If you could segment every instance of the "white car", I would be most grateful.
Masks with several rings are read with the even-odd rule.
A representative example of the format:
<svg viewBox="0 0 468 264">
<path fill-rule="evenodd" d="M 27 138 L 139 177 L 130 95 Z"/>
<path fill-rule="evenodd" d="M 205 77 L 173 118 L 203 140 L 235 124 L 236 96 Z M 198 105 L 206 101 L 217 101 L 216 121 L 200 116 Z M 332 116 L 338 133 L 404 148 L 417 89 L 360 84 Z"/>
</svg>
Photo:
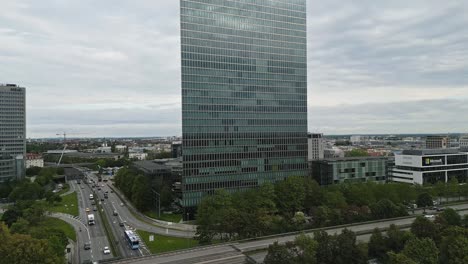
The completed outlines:
<svg viewBox="0 0 468 264">
<path fill-rule="evenodd" d="M 432 219 L 436 217 L 433 215 L 424 215 L 424 217 L 428 219 Z"/>
<path fill-rule="evenodd" d="M 110 249 L 108 248 L 110 247 L 105 246 L 107 247 L 104 247 L 103 253 L 106 254 L 106 255 L 111 253 Z"/>
</svg>

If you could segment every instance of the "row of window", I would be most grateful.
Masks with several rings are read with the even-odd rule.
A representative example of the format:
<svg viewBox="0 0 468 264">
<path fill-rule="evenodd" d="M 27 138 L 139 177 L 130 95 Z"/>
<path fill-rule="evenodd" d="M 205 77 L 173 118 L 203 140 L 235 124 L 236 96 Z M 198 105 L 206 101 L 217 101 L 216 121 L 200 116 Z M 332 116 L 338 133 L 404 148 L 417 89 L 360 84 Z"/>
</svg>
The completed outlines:
<svg viewBox="0 0 468 264">
<path fill-rule="evenodd" d="M 222 48 L 203 47 L 190 45 L 183 45 L 182 48 L 182 54 L 186 53 L 207 54 L 211 54 L 215 55 L 235 57 L 242 58 L 248 58 L 265 60 L 278 61 L 296 62 L 303 63 L 307 63 L 307 59 L 306 56 L 284 55 L 276 53 L 268 53 L 259 51 L 256 46 L 251 46 L 251 49 L 247 50 L 237 50 Z"/>
<path fill-rule="evenodd" d="M 287 132 L 275 131 L 271 131 L 266 133 L 264 132 L 260 133 L 256 132 L 242 133 L 197 133 L 183 132 L 183 137 L 184 141 L 194 139 L 194 140 L 199 139 L 220 139 L 224 140 L 229 139 L 264 139 L 287 138 L 298 138 L 307 139 L 307 132 Z"/>
<path fill-rule="evenodd" d="M 215 98 L 217 91 L 240 92 L 253 92 L 261 96 L 262 93 L 279 95 L 286 94 L 302 96 L 306 97 L 307 93 L 307 88 L 289 87 L 284 86 L 282 87 L 272 87 L 254 84 L 255 85 L 243 84 L 216 83 L 200 82 L 192 82 L 184 81 L 184 79 L 189 79 L 189 76 L 183 76 L 182 89 L 183 96 L 185 91 L 193 91 L 198 90 L 203 91 L 203 96 L 209 96 L 212 91 Z M 306 82 L 303 83 L 306 84 Z"/>
<path fill-rule="evenodd" d="M 266 2 L 261 5 L 242 3 L 237 1 L 221 0 L 185 0 L 181 2 L 181 9 L 190 8 L 228 14 L 234 14 L 251 17 L 254 17 L 262 19 L 282 21 L 300 24 L 304 24 L 306 20 L 305 8 L 295 11 L 291 9 L 282 9 L 273 7 L 271 2 Z"/>
<path fill-rule="evenodd" d="M 184 151 L 184 169 L 186 164 L 190 164 L 187 162 L 199 162 L 199 164 L 202 164 L 201 167 L 218 167 L 223 165 L 213 162 L 207 162 L 205 161 L 226 160 L 247 159 L 270 158 L 284 158 L 285 160 L 289 157 L 304 157 L 304 163 L 307 156 L 307 151 L 290 151 L 268 152 L 263 152 L 241 153 L 232 153 L 212 154 L 208 154 L 186 155 L 185 150 Z"/>
<path fill-rule="evenodd" d="M 245 37 L 231 35 L 227 35 L 205 32 L 185 30 L 181 30 L 182 41 L 182 45 L 188 44 L 189 45 L 194 45 L 194 42 L 185 43 L 184 40 L 189 39 L 200 39 L 210 41 L 221 41 L 241 44 L 252 45 L 257 45 L 277 48 L 294 49 L 303 50 L 304 52 L 298 54 L 306 54 L 307 43 L 298 43 L 282 41 L 267 39 L 261 39 Z M 284 53 L 278 53 L 281 54 L 286 54 Z"/>
<path fill-rule="evenodd" d="M 300 24 L 282 21 L 268 19 L 264 19 L 253 16 L 247 16 L 240 14 L 222 14 L 218 12 L 197 9 L 187 8 L 182 8 L 181 13 L 182 16 L 187 16 L 199 18 L 203 18 L 216 21 L 221 21 L 224 23 L 230 23 L 228 24 L 239 22 L 237 23 L 256 25 L 275 28 L 288 29 L 299 31 L 306 31 L 306 26 L 304 22 Z M 243 12 L 249 12 L 248 10 Z"/>
<path fill-rule="evenodd" d="M 302 138 L 280 138 L 260 139 L 256 139 L 246 138 L 248 139 L 214 140 L 210 139 L 200 140 L 184 140 L 183 143 L 184 148 L 195 147 L 221 146 L 245 146 L 252 145 L 256 146 L 269 145 L 293 145 L 298 144 L 303 145 L 308 144 L 306 140 Z"/>
<path fill-rule="evenodd" d="M 190 97 L 209 98 L 217 99 L 222 98 L 241 98 L 245 100 L 251 99 L 252 100 L 283 100 L 306 101 L 308 96 L 302 94 L 286 93 L 268 93 L 246 92 L 237 92 L 238 89 L 232 90 L 228 89 L 229 85 L 223 85 L 223 89 L 215 90 L 217 91 L 209 90 L 200 90 L 186 89 L 182 90 L 183 97 L 188 98 Z M 219 87 L 214 85 L 211 87 Z M 241 89 L 243 87 L 235 87 Z M 228 90 L 226 91 L 218 91 L 220 90 Z"/>
<path fill-rule="evenodd" d="M 272 106 L 279 107 L 284 106 L 307 107 L 307 101 L 303 100 L 268 100 L 254 99 L 250 99 L 242 98 L 244 99 L 230 98 L 218 98 L 196 97 L 188 97 L 188 96 L 184 98 L 183 104 L 210 104 L 219 105 L 217 104 L 226 105 L 234 105 L 257 106 Z"/>
<path fill-rule="evenodd" d="M 193 38 L 186 36 L 182 36 L 182 48 L 187 47 L 201 47 L 226 50 L 226 52 L 231 50 L 236 51 L 253 52 L 269 54 L 276 54 L 280 56 L 292 56 L 304 58 L 307 56 L 307 50 L 302 48 L 298 49 L 295 49 L 290 46 L 279 47 L 271 46 L 268 42 L 264 42 L 260 44 L 254 43 L 238 43 L 230 42 L 224 39 L 219 40 L 205 39 Z"/>
<path fill-rule="evenodd" d="M 217 13 L 197 12 L 197 10 L 187 10 L 183 10 L 181 18 L 182 23 L 187 23 L 193 25 L 209 25 L 218 28 L 222 32 L 227 34 L 245 36 L 245 31 L 250 32 L 255 32 L 254 37 L 260 38 L 264 38 L 262 34 L 269 34 L 276 37 L 271 39 L 286 41 L 285 36 L 293 37 L 298 39 L 302 38 L 306 38 L 307 34 L 305 28 L 301 30 L 296 30 L 296 28 L 291 26 L 286 28 L 282 27 L 272 27 L 271 25 L 265 26 L 264 23 L 255 23 L 256 21 L 250 18 L 228 15 Z M 198 30 L 194 27 L 192 28 L 184 28 L 191 30 Z M 230 34 L 230 32 L 236 32 L 236 34 Z M 301 41 L 297 41 L 298 43 L 302 43 Z M 247 35 L 253 34 L 251 33 Z"/>
<path fill-rule="evenodd" d="M 288 107 L 282 106 L 252 106 L 230 105 L 210 105 L 188 104 L 183 104 L 182 107 L 183 111 L 208 111 L 231 112 L 252 112 L 261 113 L 265 112 L 276 113 L 280 112 L 283 113 L 307 113 L 307 106 L 300 106 L 296 107 L 286 106 Z"/>
<path fill-rule="evenodd" d="M 187 120 L 183 120 L 184 126 L 193 126 L 197 125 L 204 126 L 223 126 L 228 125 L 237 126 L 235 125 L 242 126 L 290 126 L 303 125 L 307 125 L 307 120 L 301 119 L 244 119 L 240 120 L 230 119 L 207 119 L 193 120 L 189 119 Z"/>
<path fill-rule="evenodd" d="M 231 78 L 223 77 L 207 76 L 187 75 L 183 75 L 182 77 L 183 83 L 182 81 L 183 88 L 187 88 L 187 84 L 191 82 L 197 83 L 216 83 L 233 85 L 266 86 L 263 91 L 274 91 L 273 87 L 280 87 L 284 88 L 287 87 L 291 89 L 295 88 L 295 90 L 290 90 L 291 92 L 295 91 L 297 93 L 302 94 L 300 93 L 307 94 L 307 82 L 297 82 L 274 80 L 251 79 L 239 78 Z M 189 84 L 188 88 L 189 87 L 198 88 L 195 86 L 189 86 L 193 84 Z M 258 90 L 261 91 L 261 89 Z"/>
</svg>

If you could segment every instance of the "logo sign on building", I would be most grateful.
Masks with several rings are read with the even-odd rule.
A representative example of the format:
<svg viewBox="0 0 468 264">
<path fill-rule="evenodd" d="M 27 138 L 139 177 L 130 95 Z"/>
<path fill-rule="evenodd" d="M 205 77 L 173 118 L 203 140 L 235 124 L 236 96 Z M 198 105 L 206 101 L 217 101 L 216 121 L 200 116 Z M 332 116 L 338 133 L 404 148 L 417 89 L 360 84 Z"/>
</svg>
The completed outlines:
<svg viewBox="0 0 468 264">
<path fill-rule="evenodd" d="M 445 165 L 445 158 L 443 157 L 427 157 L 423 158 L 423 165 L 426 166 L 432 166 Z"/>
</svg>

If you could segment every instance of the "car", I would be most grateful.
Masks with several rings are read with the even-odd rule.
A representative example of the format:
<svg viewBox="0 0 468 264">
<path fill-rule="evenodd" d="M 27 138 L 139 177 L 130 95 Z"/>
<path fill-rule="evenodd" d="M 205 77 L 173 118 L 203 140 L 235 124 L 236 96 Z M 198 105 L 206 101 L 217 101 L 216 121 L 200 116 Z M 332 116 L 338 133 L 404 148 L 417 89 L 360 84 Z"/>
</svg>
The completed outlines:
<svg viewBox="0 0 468 264">
<path fill-rule="evenodd" d="M 96 189 L 99 191 L 102 189 L 99 187 Z"/>
<path fill-rule="evenodd" d="M 101 201 L 104 201 L 104 198 L 101 198 Z"/>
<path fill-rule="evenodd" d="M 437 211 L 439 208 L 437 206 L 433 206 L 432 209 L 433 210 Z"/>
<path fill-rule="evenodd" d="M 95 200 L 94 202 L 93 200 L 92 205 L 96 205 Z"/>
<path fill-rule="evenodd" d="M 94 206 L 93 211 L 97 211 L 97 208 L 95 207 Z"/>
<path fill-rule="evenodd" d="M 119 222 L 119 226 L 122 227 L 126 226 L 125 225 L 125 222 Z"/>
<path fill-rule="evenodd" d="M 114 216 L 117 216 L 118 214 L 116 210 L 114 210 L 113 213 Z"/>
<path fill-rule="evenodd" d="M 433 219 L 435 216 L 431 214 L 424 215 L 424 217 L 428 219 Z"/>
<path fill-rule="evenodd" d="M 81 186 L 81 189 L 84 189 L 84 186 Z"/>
<path fill-rule="evenodd" d="M 103 251 L 104 255 L 105 253 L 106 255 L 111 253 L 109 247 L 105 246 L 107 247 L 104 247 Z"/>
<path fill-rule="evenodd" d="M 88 242 L 84 244 L 84 249 L 87 250 L 91 249 L 91 244 L 92 243 Z"/>
<path fill-rule="evenodd" d="M 105 191 L 105 193 L 109 193 L 109 191 Z"/>
<path fill-rule="evenodd" d="M 440 208 L 440 207 L 435 210 L 438 212 L 444 211 L 444 208 Z"/>
<path fill-rule="evenodd" d="M 109 191 L 112 193 L 113 193 L 113 190 Z"/>
<path fill-rule="evenodd" d="M 86 212 L 90 212 L 90 209 L 88 208 L 85 209 Z"/>
<path fill-rule="evenodd" d="M 121 202 L 120 206 L 124 206 L 123 202 L 122 204 Z"/>
</svg>

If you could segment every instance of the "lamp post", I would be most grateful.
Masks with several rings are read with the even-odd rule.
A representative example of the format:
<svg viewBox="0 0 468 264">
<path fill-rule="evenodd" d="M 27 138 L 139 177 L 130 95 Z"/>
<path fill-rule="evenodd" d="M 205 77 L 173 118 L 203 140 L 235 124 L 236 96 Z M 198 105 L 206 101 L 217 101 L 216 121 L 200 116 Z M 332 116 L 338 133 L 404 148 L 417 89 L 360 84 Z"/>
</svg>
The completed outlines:
<svg viewBox="0 0 468 264">
<path fill-rule="evenodd" d="M 153 188 L 151 189 L 154 194 L 157 195 L 158 201 L 158 218 L 161 218 L 161 214 L 160 207 L 161 209 L 160 202 L 160 194 L 157 192 L 155 192 L 157 191 Z"/>
</svg>

